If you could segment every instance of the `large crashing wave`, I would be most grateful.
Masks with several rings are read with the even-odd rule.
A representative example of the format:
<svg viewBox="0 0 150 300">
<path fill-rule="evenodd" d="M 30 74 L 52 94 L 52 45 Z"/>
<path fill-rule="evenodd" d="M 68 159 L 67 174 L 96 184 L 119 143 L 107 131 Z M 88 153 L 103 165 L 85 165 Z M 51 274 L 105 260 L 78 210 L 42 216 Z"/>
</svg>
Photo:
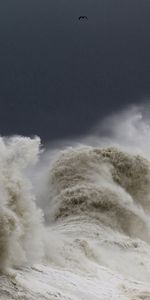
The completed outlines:
<svg viewBox="0 0 150 300">
<path fill-rule="evenodd" d="M 150 165 L 148 148 L 145 155 L 143 151 L 148 137 L 149 127 L 142 122 L 142 132 L 139 126 L 140 137 L 136 139 L 143 142 L 140 146 L 140 155 L 135 150 L 138 144 L 135 137 L 127 148 L 123 142 L 128 140 L 127 136 L 121 141 L 121 149 L 115 135 L 115 141 L 102 137 L 99 144 L 92 146 L 91 138 L 84 140 L 83 146 L 66 147 L 65 150 L 45 151 L 37 166 L 30 167 L 38 161 L 40 150 L 40 140 L 27 138 L 17 137 L 5 139 L 0 138 L 0 270 L 4 271 L 9 267 L 16 267 L 42 261 L 73 271 L 95 273 L 97 265 L 102 265 L 114 270 L 141 280 L 150 280 L 150 274 L 148 266 L 150 261 L 150 221 L 149 217 L 150 211 Z M 137 134 L 138 129 L 129 131 Z M 146 131 L 146 138 L 145 143 L 143 138 Z"/>
<path fill-rule="evenodd" d="M 48 256 L 51 262 L 64 267 L 89 271 L 92 272 L 93 266 L 88 262 L 92 261 L 137 279 L 149 281 L 150 277 L 150 273 L 147 267 L 150 259 L 150 221 L 149 217 L 150 209 L 150 164 L 148 160 L 139 155 L 134 155 L 114 147 L 102 148 L 85 146 L 81 147 L 71 148 L 61 151 L 60 155 L 52 165 L 48 174 L 48 178 L 47 183 L 49 187 L 47 194 L 49 201 L 44 211 L 47 224 L 49 224 L 49 237 L 52 243 L 48 250 Z"/>
</svg>

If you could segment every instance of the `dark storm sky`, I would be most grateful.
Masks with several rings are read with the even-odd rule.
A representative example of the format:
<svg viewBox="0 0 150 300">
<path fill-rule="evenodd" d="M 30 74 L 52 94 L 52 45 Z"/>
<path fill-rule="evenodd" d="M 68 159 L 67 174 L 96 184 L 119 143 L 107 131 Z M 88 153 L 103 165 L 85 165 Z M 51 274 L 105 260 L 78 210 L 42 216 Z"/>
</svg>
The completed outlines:
<svg viewBox="0 0 150 300">
<path fill-rule="evenodd" d="M 117 110 L 129 103 L 138 103 L 145 97 L 150 97 L 150 0 L 29 0 L 1 0 L 0 5 L 0 135 L 17 134 L 30 135 L 39 134 L 44 140 L 48 140 L 81 134 L 85 132 L 95 123 L 108 114 Z M 79 15 L 88 15 L 88 22 L 78 21 Z"/>
</svg>

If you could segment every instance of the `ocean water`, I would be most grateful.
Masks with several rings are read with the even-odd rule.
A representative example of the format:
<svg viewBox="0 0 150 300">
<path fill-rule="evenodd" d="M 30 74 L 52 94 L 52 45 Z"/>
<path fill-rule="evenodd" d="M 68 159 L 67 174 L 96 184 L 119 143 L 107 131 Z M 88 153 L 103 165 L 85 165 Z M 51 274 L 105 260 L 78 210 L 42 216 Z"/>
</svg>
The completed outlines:
<svg viewBox="0 0 150 300">
<path fill-rule="evenodd" d="M 89 300 L 96 299 L 139 299 L 146 300 L 150 299 L 150 153 L 150 128 L 148 110 L 148 106 L 143 107 L 132 107 L 108 118 L 96 127 L 86 136 L 74 141 L 67 141 L 47 146 L 46 150 L 41 144 L 39 137 L 32 138 L 26 137 L 1 137 L 0 144 L 0 268 L 1 273 L 0 282 L 0 299 L 63 299 L 70 300 L 85 299 Z"/>
</svg>

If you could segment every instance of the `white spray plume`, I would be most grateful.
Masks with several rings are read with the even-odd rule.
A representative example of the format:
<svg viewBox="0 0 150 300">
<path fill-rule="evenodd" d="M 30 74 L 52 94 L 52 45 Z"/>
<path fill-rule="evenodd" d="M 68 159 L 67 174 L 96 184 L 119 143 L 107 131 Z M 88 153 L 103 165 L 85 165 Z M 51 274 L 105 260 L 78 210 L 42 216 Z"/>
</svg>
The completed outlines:
<svg viewBox="0 0 150 300">
<path fill-rule="evenodd" d="M 150 107 L 149 103 L 144 105 L 138 105 L 140 106 L 133 105 L 115 114 L 115 113 L 110 116 L 106 118 L 91 130 L 91 133 L 87 137 L 83 138 L 84 142 L 90 145 L 103 147 L 114 146 L 124 149 L 133 153 L 138 153 L 150 159 Z"/>
<path fill-rule="evenodd" d="M 19 137 L 10 138 L 0 139 L 0 270 L 3 271 L 12 266 L 18 266 L 23 264 L 27 264 L 32 262 L 39 261 L 43 255 L 42 234 L 43 229 L 42 220 L 42 212 L 36 207 L 35 198 L 32 192 L 31 185 L 24 174 L 24 170 L 28 165 L 36 162 L 38 158 L 40 143 L 39 137 L 34 139 Z"/>
</svg>

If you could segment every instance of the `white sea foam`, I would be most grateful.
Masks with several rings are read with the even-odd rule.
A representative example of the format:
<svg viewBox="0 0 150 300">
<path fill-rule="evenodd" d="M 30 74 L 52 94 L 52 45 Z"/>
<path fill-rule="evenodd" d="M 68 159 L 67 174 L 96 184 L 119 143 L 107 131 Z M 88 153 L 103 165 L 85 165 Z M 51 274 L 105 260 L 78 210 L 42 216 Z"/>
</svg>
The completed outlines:
<svg viewBox="0 0 150 300">
<path fill-rule="evenodd" d="M 118 115 L 112 116 L 96 128 L 94 133 L 73 142 L 62 143 L 41 153 L 39 138 L 30 139 L 21 137 L 1 138 L 0 143 L 0 266 L 2 272 L 9 267 L 33 266 L 35 262 L 43 263 L 52 268 L 56 268 L 62 272 L 69 272 L 78 276 L 94 278 L 99 282 L 102 273 L 107 270 L 113 274 L 118 274 L 129 280 L 139 280 L 148 284 L 150 279 L 150 156 L 149 117 L 145 107 L 133 107 Z M 72 294 L 71 298 L 59 298 L 62 299 L 75 299 Z M 96 296 L 95 299 L 105 299 Z"/>
</svg>

